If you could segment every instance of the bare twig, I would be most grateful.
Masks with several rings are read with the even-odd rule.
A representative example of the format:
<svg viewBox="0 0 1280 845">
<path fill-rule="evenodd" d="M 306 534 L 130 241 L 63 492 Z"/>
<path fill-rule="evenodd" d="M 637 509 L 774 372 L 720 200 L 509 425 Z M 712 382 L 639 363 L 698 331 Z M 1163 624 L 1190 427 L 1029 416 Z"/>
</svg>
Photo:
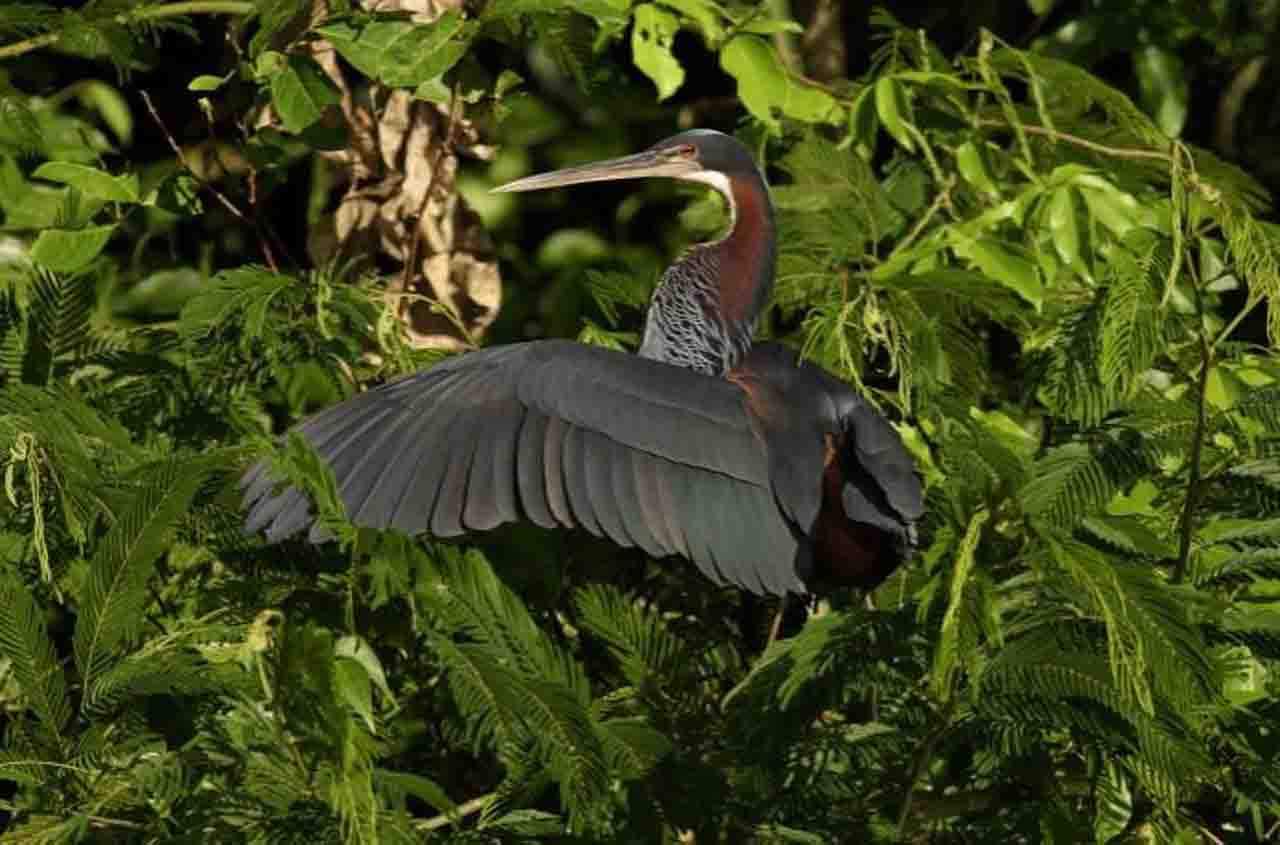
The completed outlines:
<svg viewBox="0 0 1280 845">
<path fill-rule="evenodd" d="M 185 153 L 163 121 L 146 91 L 141 91 L 140 94 L 149 113 L 178 159 L 180 165 L 202 188 L 207 190 L 235 217 L 256 232 L 265 262 L 272 271 L 278 272 L 278 266 L 273 252 L 260 226 L 250 218 L 228 197 L 224 193 L 194 170 L 187 159 Z"/>
<path fill-rule="evenodd" d="M 929 733 L 921 743 L 913 760 L 905 793 L 898 820 L 898 839 L 903 840 L 909 826 L 917 782 L 928 766 L 937 743 L 950 727 L 950 718 L 954 699 L 949 699 L 940 716 L 939 724 Z"/>
</svg>

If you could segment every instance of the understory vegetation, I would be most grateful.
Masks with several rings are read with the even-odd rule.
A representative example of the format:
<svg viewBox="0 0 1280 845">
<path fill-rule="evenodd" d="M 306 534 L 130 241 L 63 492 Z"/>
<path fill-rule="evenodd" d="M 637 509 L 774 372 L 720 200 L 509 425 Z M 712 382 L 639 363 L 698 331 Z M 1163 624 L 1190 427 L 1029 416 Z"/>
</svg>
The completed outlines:
<svg viewBox="0 0 1280 845">
<path fill-rule="evenodd" d="M 1232 86 L 1227 141 L 1198 126 L 1193 76 L 1246 65 L 1275 45 L 1275 2 L 1017 3 L 1021 25 L 963 19 L 922 2 L 868 13 L 837 2 L 542 0 L 383 4 L 294 0 L 97 3 L 0 3 L 0 762 L 1 842 L 1107 842 L 1242 843 L 1275 835 L 1280 821 L 1280 246 L 1264 121 L 1238 117 L 1277 88 Z M 723 228 L 724 203 L 713 193 L 656 182 L 518 197 L 487 188 L 534 171 L 629 152 L 691 125 L 731 130 L 766 164 L 781 231 L 777 289 L 758 334 L 791 344 L 853 385 L 895 420 L 928 485 L 921 551 L 872 595 L 828 595 L 787 638 L 767 642 L 776 603 L 710 584 L 690 564 L 519 525 L 458 545 L 357 530 L 345 522 L 326 469 L 286 429 L 307 413 L 466 348 L 547 335 L 634 350 L 649 290 L 678 250 Z M 271 545 L 242 533 L 238 476 L 265 453 L 311 490 L 340 543 Z"/>
</svg>

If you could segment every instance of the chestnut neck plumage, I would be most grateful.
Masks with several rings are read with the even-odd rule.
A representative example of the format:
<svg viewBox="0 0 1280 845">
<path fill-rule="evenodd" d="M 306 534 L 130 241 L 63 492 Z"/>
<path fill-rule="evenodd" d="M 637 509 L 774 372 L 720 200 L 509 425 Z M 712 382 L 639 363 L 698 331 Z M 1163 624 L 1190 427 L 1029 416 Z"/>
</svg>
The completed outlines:
<svg viewBox="0 0 1280 845">
<path fill-rule="evenodd" d="M 768 300 L 774 280 L 776 257 L 776 237 L 772 205 L 762 176 L 757 172 L 725 174 L 705 170 L 683 178 L 713 186 L 726 197 L 731 213 L 729 232 L 720 240 L 695 246 L 666 271 L 653 295 L 639 355 L 714 375 L 724 375 L 741 361 L 750 350 L 755 322 Z"/>
</svg>

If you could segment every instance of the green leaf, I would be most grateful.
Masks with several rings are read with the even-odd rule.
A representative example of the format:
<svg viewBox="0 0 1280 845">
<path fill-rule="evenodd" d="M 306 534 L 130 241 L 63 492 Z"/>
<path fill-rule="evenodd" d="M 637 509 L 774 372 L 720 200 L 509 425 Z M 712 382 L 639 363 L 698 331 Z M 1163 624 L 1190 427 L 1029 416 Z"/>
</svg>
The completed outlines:
<svg viewBox="0 0 1280 845">
<path fill-rule="evenodd" d="M 1181 59 L 1177 54 L 1157 45 L 1144 45 L 1133 52 L 1134 70 L 1138 80 L 1140 99 L 1146 111 L 1154 117 L 1156 123 L 1167 136 L 1174 138 L 1179 136 L 1187 121 L 1189 98 L 1189 85 Z"/>
<path fill-rule="evenodd" d="M 43 164 L 33 172 L 32 177 L 70 185 L 88 197 L 115 202 L 139 202 L 137 190 L 136 180 L 117 176 L 86 165 L 69 162 L 50 161 Z"/>
<path fill-rule="evenodd" d="M 340 22 L 321 27 L 316 31 L 327 38 L 342 56 L 364 74 L 393 87 L 416 87 L 429 80 L 438 77 L 453 67 L 464 55 L 475 30 L 457 11 L 448 11 L 430 24 L 418 24 L 401 19 L 385 19 L 362 22 Z"/>
<path fill-rule="evenodd" d="M 320 118 L 325 108 L 338 102 L 340 97 L 333 84 L 314 60 L 307 56 L 291 55 L 286 66 L 271 78 L 270 86 L 272 102 L 286 131 L 294 133 L 301 132 Z"/>
<path fill-rule="evenodd" d="M 96 80 L 87 80 L 77 84 L 76 96 L 82 106 L 97 113 L 121 144 L 127 145 L 131 142 L 134 123 L 132 113 L 127 100 L 120 90 L 106 83 Z"/>
<path fill-rule="evenodd" d="M 362 665 L 356 661 L 348 658 L 336 657 L 333 678 L 334 690 L 338 700 L 353 710 L 364 722 L 371 733 L 376 732 L 376 723 L 373 712 L 372 695 L 372 686 L 369 676 Z"/>
<path fill-rule="evenodd" d="M 801 33 L 805 30 L 800 24 L 793 20 L 781 19 L 753 19 L 741 27 L 740 32 L 771 36 L 781 33 Z"/>
<path fill-rule="evenodd" d="M 715 45 L 725 36 L 724 11 L 712 0 L 658 0 L 661 4 L 679 12 L 686 18 L 696 24 L 709 44 Z M 634 14 L 638 17 L 639 7 Z"/>
<path fill-rule="evenodd" d="M 195 92 L 206 92 L 216 90 L 224 84 L 226 80 L 221 77 L 209 75 L 197 75 L 188 85 L 188 90 Z"/>
<path fill-rule="evenodd" d="M 105 247 L 116 227 L 112 224 L 75 230 L 61 229 L 49 229 L 41 232 L 31 250 L 31 258 L 55 272 L 70 273 L 82 269 L 95 259 Z"/>
<path fill-rule="evenodd" d="M 965 588 L 976 559 L 976 551 L 983 527 L 989 518 L 989 513 L 983 509 L 975 512 L 969 520 L 965 534 L 959 545 L 952 569 L 948 603 L 939 632 L 931 677 L 931 685 L 936 695 L 943 700 L 951 698 L 952 680 L 960 660 L 959 637 Z"/>
<path fill-rule="evenodd" d="M 1064 187 L 1053 192 L 1047 201 L 1047 222 L 1055 249 L 1064 264 L 1070 267 L 1076 267 L 1080 261 L 1081 234 L 1078 222 L 1072 188 Z"/>
<path fill-rule="evenodd" d="M 1043 285 L 1036 264 L 1011 243 L 992 239 L 968 239 L 961 236 L 953 238 L 952 249 L 958 256 L 969 261 L 987 276 L 1014 291 L 1039 310 L 1043 297 Z"/>
<path fill-rule="evenodd" d="M 737 80 L 739 98 L 755 118 L 775 133 L 781 130 L 779 117 L 784 116 L 806 123 L 825 123 L 840 119 L 841 113 L 836 101 L 824 91 L 812 86 L 800 84 L 791 77 L 768 42 L 759 36 L 739 35 L 730 40 L 720 53 L 720 63 L 724 70 Z"/>
<path fill-rule="evenodd" d="M 649 2 L 635 8 L 631 42 L 634 63 L 657 85 L 659 101 L 665 100 L 676 92 L 684 81 L 684 70 L 671 53 L 674 38 L 680 27 L 678 18 L 673 14 Z"/>
<path fill-rule="evenodd" d="M 377 769 L 375 773 L 377 781 L 394 789 L 422 800 L 439 812 L 447 814 L 454 813 L 458 807 L 448 796 L 446 792 L 436 781 L 418 774 L 381 769 Z"/>
<path fill-rule="evenodd" d="M 106 670 L 116 649 L 136 636 L 146 622 L 145 609 L 152 599 L 146 587 L 154 571 L 153 562 L 166 549 L 173 527 L 187 509 L 212 466 L 196 457 L 183 460 L 171 460 L 150 467 L 136 476 L 133 500 L 118 514 L 115 523 L 98 544 L 89 566 L 88 581 L 81 596 L 74 638 L 74 653 L 83 683 L 87 687 L 95 676 Z"/>
<path fill-rule="evenodd" d="M 364 638 L 356 635 L 348 635 L 339 639 L 335 645 L 334 651 L 335 657 L 352 659 L 362 666 L 368 677 L 394 707 L 395 699 L 388 684 L 383 666 L 376 653 Z"/>
<path fill-rule="evenodd" d="M 849 142 L 864 144 L 868 150 L 874 150 L 878 131 L 879 123 L 875 105 L 874 92 L 874 86 L 865 86 L 856 98 L 850 111 L 849 121 L 850 133 Z"/>
<path fill-rule="evenodd" d="M 910 107 L 903 87 L 891 78 L 883 77 L 875 82 L 874 91 L 876 109 L 881 122 L 892 137 L 909 152 L 914 152 L 915 144 L 907 127 L 907 122 L 910 118 Z"/>
<path fill-rule="evenodd" d="M 38 605 L 30 589 L 7 572 L 0 579 L 0 654 L 7 658 L 22 693 L 31 709 L 39 717 L 44 733 L 60 743 L 63 730 L 71 716 L 71 708 L 67 695 L 65 676 L 46 626 L 44 609 Z"/>
<path fill-rule="evenodd" d="M 1096 809 L 1094 828 L 1095 842 L 1099 845 L 1104 845 L 1126 829 L 1133 812 L 1133 796 L 1126 777 L 1115 762 L 1108 760 L 1096 783 L 1095 795 Z"/>
<path fill-rule="evenodd" d="M 452 89 L 445 83 L 442 76 L 422 82 L 414 91 L 415 98 L 447 106 L 453 95 Z"/>
<path fill-rule="evenodd" d="M 956 150 L 957 166 L 962 177 L 977 189 L 991 196 L 999 196 L 999 190 L 989 174 L 987 166 L 979 146 L 972 141 L 967 141 Z"/>
</svg>

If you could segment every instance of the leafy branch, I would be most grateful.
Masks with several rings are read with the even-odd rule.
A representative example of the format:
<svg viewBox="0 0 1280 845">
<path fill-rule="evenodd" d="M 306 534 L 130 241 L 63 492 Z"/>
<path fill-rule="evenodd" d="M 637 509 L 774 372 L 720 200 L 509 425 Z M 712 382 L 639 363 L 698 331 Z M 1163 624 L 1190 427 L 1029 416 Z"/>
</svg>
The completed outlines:
<svg viewBox="0 0 1280 845">
<path fill-rule="evenodd" d="M 138 8 L 113 15 L 110 20 L 116 24 L 129 25 L 148 21 L 195 15 L 222 15 L 249 16 L 257 13 L 256 3 L 239 0 L 186 0 L 182 2 Z M 0 46 L 0 60 L 12 58 L 37 50 L 57 45 L 66 35 L 61 32 L 49 32 L 7 45 Z"/>
</svg>

